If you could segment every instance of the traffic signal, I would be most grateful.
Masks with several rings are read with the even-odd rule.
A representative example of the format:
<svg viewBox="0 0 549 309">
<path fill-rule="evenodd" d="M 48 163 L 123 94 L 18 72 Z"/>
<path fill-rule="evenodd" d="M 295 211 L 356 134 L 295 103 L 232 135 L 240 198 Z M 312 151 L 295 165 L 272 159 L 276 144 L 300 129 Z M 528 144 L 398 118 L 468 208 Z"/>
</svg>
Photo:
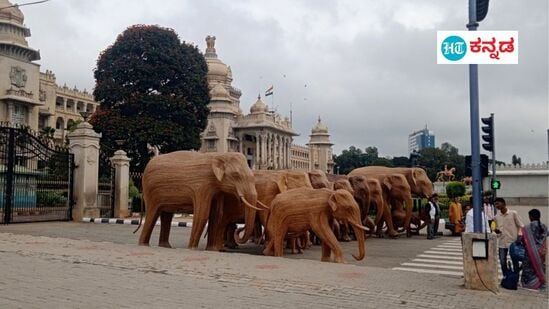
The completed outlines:
<svg viewBox="0 0 549 309">
<path fill-rule="evenodd" d="M 482 146 L 486 151 L 492 152 L 494 149 L 494 131 L 493 114 L 489 117 L 485 118 L 481 118 L 482 123 L 484 124 L 482 127 L 482 133 L 483 131 L 482 139 L 487 143 L 483 143 Z"/>
<path fill-rule="evenodd" d="M 477 0 L 476 3 L 476 8 L 477 22 L 481 22 L 486 16 L 488 12 L 489 2 L 489 0 Z"/>
<path fill-rule="evenodd" d="M 480 167 L 481 177 L 488 177 L 488 173 L 489 159 L 487 155 L 481 153 L 480 158 Z M 471 157 L 472 156 L 469 155 L 465 156 L 465 176 L 472 176 Z"/>
<path fill-rule="evenodd" d="M 501 182 L 498 180 L 494 180 L 496 179 L 492 180 L 491 185 L 491 189 L 495 190 L 499 190 L 501 187 Z"/>
</svg>

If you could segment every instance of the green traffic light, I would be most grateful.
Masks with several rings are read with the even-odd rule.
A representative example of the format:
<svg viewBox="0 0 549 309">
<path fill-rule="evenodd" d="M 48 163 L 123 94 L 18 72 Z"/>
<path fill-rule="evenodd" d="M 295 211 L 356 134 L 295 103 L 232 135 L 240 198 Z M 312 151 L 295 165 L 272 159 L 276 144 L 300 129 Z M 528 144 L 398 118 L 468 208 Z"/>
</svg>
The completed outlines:
<svg viewBox="0 0 549 309">
<path fill-rule="evenodd" d="M 499 190 L 501 187 L 501 182 L 498 180 L 493 180 L 491 183 L 491 188 L 494 190 Z"/>
</svg>

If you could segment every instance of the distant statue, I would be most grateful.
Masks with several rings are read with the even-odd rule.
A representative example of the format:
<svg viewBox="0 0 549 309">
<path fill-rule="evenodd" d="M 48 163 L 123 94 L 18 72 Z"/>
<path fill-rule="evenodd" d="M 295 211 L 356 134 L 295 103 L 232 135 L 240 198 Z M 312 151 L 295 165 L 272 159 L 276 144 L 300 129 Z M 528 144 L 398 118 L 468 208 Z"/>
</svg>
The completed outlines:
<svg viewBox="0 0 549 309">
<path fill-rule="evenodd" d="M 216 38 L 217 37 L 208 35 L 206 38 L 207 47 L 206 50 L 206 56 L 216 56 L 215 43 Z"/>
<path fill-rule="evenodd" d="M 436 181 L 440 181 L 444 182 L 446 181 L 450 181 L 454 180 L 455 177 L 454 173 L 456 169 L 454 167 L 450 169 L 447 168 L 447 165 L 445 165 L 444 168 L 444 170 L 437 173 L 437 176 Z"/>
<path fill-rule="evenodd" d="M 471 185 L 472 183 L 472 177 L 470 176 L 466 176 L 468 177 L 464 177 L 462 180 L 462 182 L 466 185 Z"/>
</svg>

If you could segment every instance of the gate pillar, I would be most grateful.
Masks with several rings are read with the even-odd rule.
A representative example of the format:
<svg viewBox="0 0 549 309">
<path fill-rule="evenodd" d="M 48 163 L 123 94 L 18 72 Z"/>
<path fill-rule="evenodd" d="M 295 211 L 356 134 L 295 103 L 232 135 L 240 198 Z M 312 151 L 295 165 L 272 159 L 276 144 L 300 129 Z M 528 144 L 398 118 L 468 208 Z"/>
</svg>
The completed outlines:
<svg viewBox="0 0 549 309">
<path fill-rule="evenodd" d="M 75 203 L 72 213 L 72 220 L 79 222 L 83 217 L 100 218 L 100 212 L 97 206 L 98 184 L 99 156 L 99 141 L 102 135 L 93 131 L 93 126 L 86 121 L 84 121 L 77 126 L 76 130 L 68 134 L 70 152 L 74 155 L 75 166 L 74 175 L 74 182 L 73 186 Z"/>
<path fill-rule="evenodd" d="M 127 157 L 127 153 L 122 150 L 118 150 L 110 160 L 114 166 L 115 170 L 114 211 L 114 216 L 118 218 L 125 218 L 130 216 L 130 212 L 128 208 L 129 197 L 129 163 L 131 159 Z"/>
</svg>

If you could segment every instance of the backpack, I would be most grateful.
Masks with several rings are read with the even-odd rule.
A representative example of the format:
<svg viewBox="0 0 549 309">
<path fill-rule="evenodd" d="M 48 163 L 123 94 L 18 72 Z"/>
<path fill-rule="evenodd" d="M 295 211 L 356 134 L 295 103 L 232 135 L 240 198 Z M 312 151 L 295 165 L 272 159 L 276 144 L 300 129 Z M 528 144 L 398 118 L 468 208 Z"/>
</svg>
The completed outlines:
<svg viewBox="0 0 549 309">
<path fill-rule="evenodd" d="M 508 271 L 504 276 L 504 277 L 501 282 L 501 286 L 506 289 L 515 290 L 517 290 L 519 278 L 519 272 Z"/>
</svg>

